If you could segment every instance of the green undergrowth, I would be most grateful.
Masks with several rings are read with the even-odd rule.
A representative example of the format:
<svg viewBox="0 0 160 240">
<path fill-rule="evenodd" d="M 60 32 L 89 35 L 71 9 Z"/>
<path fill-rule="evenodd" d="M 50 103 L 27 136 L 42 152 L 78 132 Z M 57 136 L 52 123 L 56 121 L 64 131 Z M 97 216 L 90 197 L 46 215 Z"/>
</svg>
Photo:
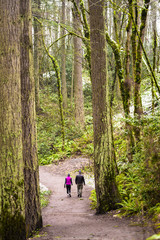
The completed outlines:
<svg viewBox="0 0 160 240">
<path fill-rule="evenodd" d="M 147 115 L 142 118 L 141 122 L 142 134 L 141 139 L 135 148 L 133 156 L 132 162 L 129 162 L 127 158 L 126 151 L 127 148 L 125 139 L 126 135 L 125 128 L 116 128 L 115 134 L 115 145 L 117 161 L 119 173 L 116 177 L 119 191 L 121 196 L 121 203 L 118 204 L 119 210 L 119 216 L 130 216 L 137 215 L 143 217 L 147 222 L 147 218 L 152 222 L 156 232 L 158 233 L 158 229 L 160 225 L 160 161 L 159 163 L 160 155 L 160 113 L 158 112 L 153 115 Z M 155 235 L 153 238 L 147 238 L 150 239 L 158 239 L 159 235 Z M 135 122 L 129 121 L 134 126 Z"/>
<path fill-rule="evenodd" d="M 160 239 L 160 232 L 159 234 L 155 234 L 145 240 L 153 240 Z"/>
<path fill-rule="evenodd" d="M 40 237 L 46 237 L 47 235 L 47 233 L 45 233 L 39 234 L 38 230 L 36 233 L 33 234 L 35 235 L 27 240 L 42 238 Z"/>
<path fill-rule="evenodd" d="M 160 189 L 160 165 L 159 161 L 160 157 L 160 112 L 156 111 L 154 115 L 146 114 L 141 120 L 140 125 L 142 134 L 139 143 L 135 146 L 132 162 L 129 162 L 127 158 L 127 134 L 125 126 L 125 120 L 123 119 L 119 120 L 118 118 L 121 114 L 116 114 L 113 124 L 114 144 L 119 173 L 116 178 L 118 187 L 121 197 L 121 203 L 116 207 L 120 209 L 120 215 L 128 216 L 136 214 L 145 216 L 150 215 L 154 223 L 154 218 L 159 215 Z M 93 131 L 90 99 L 86 98 L 85 103 L 86 125 L 84 131 L 74 125 L 74 116 L 71 110 L 65 113 L 65 146 L 62 150 L 62 144 L 60 120 L 57 98 L 56 94 L 45 92 L 44 89 L 41 93 L 41 111 L 38 112 L 37 119 L 38 141 L 38 151 L 39 161 L 41 165 L 53 163 L 58 164 L 60 160 L 63 160 L 73 155 L 84 155 L 89 157 L 93 157 Z M 91 194 L 91 207 L 96 209 L 96 194 L 94 189 Z M 133 119 L 128 119 L 128 123 L 134 128 L 138 123 Z M 90 166 L 86 166 L 85 172 L 89 171 L 93 172 L 93 166 L 89 170 Z M 155 224 L 159 221 L 157 217 Z"/>
<path fill-rule="evenodd" d="M 49 202 L 49 197 L 51 193 L 51 191 L 40 191 L 40 199 L 41 207 L 43 208 L 47 206 Z"/>
<path fill-rule="evenodd" d="M 149 115 L 145 116 L 141 121 L 142 133 L 141 140 L 135 148 L 135 151 L 133 155 L 133 161 L 130 163 L 127 158 L 127 154 L 126 133 L 125 127 L 121 127 L 124 125 L 124 121 L 122 118 L 122 122 L 117 128 L 117 124 L 114 130 L 114 144 L 116 152 L 116 156 L 119 173 L 116 177 L 117 183 L 121 198 L 121 202 L 117 204 L 118 211 L 116 215 L 120 217 L 126 216 L 129 217 L 135 215 L 137 219 L 142 219 L 140 220 L 147 224 L 150 223 L 156 234 L 155 234 L 146 240 L 160 239 L 160 161 L 159 163 L 160 155 L 160 115 L 158 111 L 153 115 Z M 91 201 L 91 208 L 96 210 L 97 204 L 96 194 L 95 189 L 91 191 L 90 199 Z M 130 123 L 134 125 L 136 123 L 132 122 Z"/>
<path fill-rule="evenodd" d="M 160 239 L 160 203 L 159 203 L 157 204 L 153 207 L 149 209 L 149 214 L 152 218 L 152 222 L 154 223 L 153 226 L 155 232 L 157 232 L 157 234 L 155 234 L 152 236 L 146 239 L 149 240 Z"/>
<path fill-rule="evenodd" d="M 90 205 L 90 206 L 92 210 L 96 209 L 97 205 L 97 201 L 96 192 L 94 188 L 91 192 L 91 194 L 89 198 L 91 200 Z"/>
<path fill-rule="evenodd" d="M 52 163 L 56 163 L 63 159 L 67 158 L 73 155 L 84 155 L 89 157 L 93 155 L 93 137 L 92 122 L 92 118 L 89 114 L 91 110 L 91 107 L 89 103 L 85 105 L 87 109 L 86 122 L 85 128 L 83 131 L 78 127 L 75 126 L 74 121 L 74 116 L 71 110 L 65 113 L 65 145 L 63 149 L 63 146 L 61 132 L 60 117 L 57 99 L 57 94 L 50 93 L 50 89 L 41 91 L 40 95 L 41 103 L 41 110 L 37 114 L 37 121 L 38 143 L 38 153 L 39 161 L 41 165 L 46 165 Z"/>
</svg>

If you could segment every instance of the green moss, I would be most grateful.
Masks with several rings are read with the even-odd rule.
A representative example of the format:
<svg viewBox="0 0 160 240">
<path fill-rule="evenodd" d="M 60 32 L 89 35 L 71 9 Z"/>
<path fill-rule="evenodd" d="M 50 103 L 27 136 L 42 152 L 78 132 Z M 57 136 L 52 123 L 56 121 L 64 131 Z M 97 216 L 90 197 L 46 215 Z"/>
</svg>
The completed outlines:
<svg viewBox="0 0 160 240">
<path fill-rule="evenodd" d="M 85 9 L 83 0 L 80 0 L 80 6 L 83 18 L 83 26 L 85 37 L 88 39 L 90 39 L 90 33 L 89 26 L 87 22 L 86 13 L 85 15 L 86 10 Z"/>
<path fill-rule="evenodd" d="M 23 216 L 21 212 L 20 211 L 16 211 L 13 215 L 8 209 L 8 207 L 9 206 L 5 205 L 2 211 L 1 215 L 0 234 L 2 236 L 2 240 L 25 240 L 26 238 L 25 221 Z"/>
<path fill-rule="evenodd" d="M 121 58 L 120 50 L 120 46 L 115 41 L 111 39 L 107 31 L 106 34 L 106 39 L 108 43 L 111 47 L 113 51 L 115 57 L 116 67 L 117 72 L 118 76 L 119 82 L 121 93 L 123 104 L 124 112 L 126 113 L 128 108 L 127 103 L 128 105 L 127 98 L 127 88 L 125 91 L 124 78 L 124 70 Z"/>
<path fill-rule="evenodd" d="M 107 211 L 112 210 L 117 208 L 117 204 L 120 200 L 118 189 L 116 184 L 115 173 L 115 162 L 114 164 L 112 149 L 111 140 L 107 134 L 107 133 L 102 136 L 100 141 L 95 148 L 95 164 L 94 162 L 95 171 L 94 169 L 95 175 L 95 181 L 97 200 L 97 213 L 104 213 Z"/>
</svg>

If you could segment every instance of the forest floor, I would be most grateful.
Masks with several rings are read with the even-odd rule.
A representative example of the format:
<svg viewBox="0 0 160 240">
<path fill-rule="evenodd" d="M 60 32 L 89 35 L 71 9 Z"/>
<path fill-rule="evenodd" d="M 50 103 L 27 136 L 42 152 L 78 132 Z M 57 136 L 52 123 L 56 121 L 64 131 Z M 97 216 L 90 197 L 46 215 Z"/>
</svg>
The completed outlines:
<svg viewBox="0 0 160 240">
<path fill-rule="evenodd" d="M 153 234 L 152 229 L 144 223 L 138 221 L 138 219 L 130 218 L 120 218 L 115 216 L 115 211 L 111 212 L 101 215 L 96 215 L 94 210 L 91 210 L 90 206 L 90 202 L 89 198 L 92 187 L 86 184 L 83 189 L 83 194 L 82 198 L 77 198 L 77 192 L 76 185 L 74 182 L 75 175 L 77 174 L 78 169 L 83 169 L 83 167 L 89 160 L 85 158 L 79 156 L 77 157 L 68 159 L 63 162 L 61 162 L 57 165 L 40 166 L 40 180 L 41 184 L 45 185 L 51 192 L 48 206 L 42 209 L 43 227 L 33 239 L 44 240 L 54 240 L 52 239 L 71 240 L 73 239 L 78 240 L 144 240 Z M 66 189 L 64 187 L 64 180 L 67 175 L 67 173 L 71 173 L 71 177 L 73 178 L 72 197 L 68 197 L 66 193 Z"/>
</svg>

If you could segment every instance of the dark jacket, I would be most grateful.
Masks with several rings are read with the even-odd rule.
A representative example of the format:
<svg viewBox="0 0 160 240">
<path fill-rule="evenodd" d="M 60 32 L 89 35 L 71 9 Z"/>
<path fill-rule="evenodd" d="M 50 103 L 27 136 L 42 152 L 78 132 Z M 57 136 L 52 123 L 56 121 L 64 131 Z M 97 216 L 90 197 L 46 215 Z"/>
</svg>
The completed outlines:
<svg viewBox="0 0 160 240">
<path fill-rule="evenodd" d="M 84 176 L 79 174 L 79 175 L 76 176 L 75 181 L 76 184 L 84 184 L 85 186 L 85 183 Z"/>
</svg>

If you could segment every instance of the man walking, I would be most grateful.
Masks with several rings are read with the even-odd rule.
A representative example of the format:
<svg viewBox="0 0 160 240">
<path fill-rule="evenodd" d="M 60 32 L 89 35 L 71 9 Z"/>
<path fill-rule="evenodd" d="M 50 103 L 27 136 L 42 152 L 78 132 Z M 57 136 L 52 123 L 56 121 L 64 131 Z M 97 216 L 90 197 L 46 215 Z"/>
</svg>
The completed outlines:
<svg viewBox="0 0 160 240">
<path fill-rule="evenodd" d="M 81 175 L 81 171 L 78 172 L 80 173 L 76 176 L 75 181 L 76 185 L 77 183 L 77 191 L 78 197 L 82 197 L 82 195 L 83 183 L 85 186 L 85 180 L 83 175 Z"/>
</svg>

